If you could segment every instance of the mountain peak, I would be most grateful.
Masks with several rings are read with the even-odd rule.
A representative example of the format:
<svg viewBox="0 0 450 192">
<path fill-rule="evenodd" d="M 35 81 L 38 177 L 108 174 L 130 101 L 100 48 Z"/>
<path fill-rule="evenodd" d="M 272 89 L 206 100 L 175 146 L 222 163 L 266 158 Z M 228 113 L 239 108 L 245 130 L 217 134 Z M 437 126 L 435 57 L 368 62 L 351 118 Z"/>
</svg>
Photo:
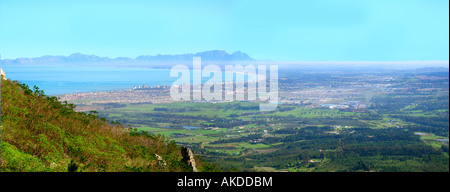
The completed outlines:
<svg viewBox="0 0 450 192">
<path fill-rule="evenodd" d="M 233 59 L 236 60 L 253 60 L 249 55 L 243 52 L 239 51 L 235 52 L 232 55 Z"/>
<path fill-rule="evenodd" d="M 252 58 L 245 53 L 239 51 L 232 54 L 227 53 L 226 51 L 220 50 L 212 50 L 208 51 L 200 52 L 194 54 L 190 54 L 168 55 L 163 55 L 159 54 L 155 56 L 146 55 L 140 56 L 137 57 L 136 60 L 151 61 L 188 61 L 192 60 L 192 57 L 201 57 L 203 61 L 204 60 L 209 61 L 228 61 L 249 60 L 253 60 Z"/>
</svg>

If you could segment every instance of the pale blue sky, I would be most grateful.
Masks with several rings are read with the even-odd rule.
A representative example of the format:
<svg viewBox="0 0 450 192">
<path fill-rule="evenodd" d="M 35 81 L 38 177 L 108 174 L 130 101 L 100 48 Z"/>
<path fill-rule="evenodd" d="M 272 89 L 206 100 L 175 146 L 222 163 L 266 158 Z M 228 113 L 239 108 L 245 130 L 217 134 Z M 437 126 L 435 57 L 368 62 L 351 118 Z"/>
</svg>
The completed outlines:
<svg viewBox="0 0 450 192">
<path fill-rule="evenodd" d="M 62 1 L 42 0 L 38 1 L 0 0 L 0 52 L 2 58 L 35 57 L 46 55 L 68 55 L 75 52 L 111 57 L 134 57 L 142 55 L 193 53 L 210 50 L 224 50 L 228 52 L 242 51 L 257 59 L 267 59 L 285 61 L 374 61 L 449 60 L 449 0 L 294 0 L 290 1 L 280 0 L 275 1 L 241 0 L 192 0 L 138 1 L 134 0 L 114 1 Z"/>
</svg>

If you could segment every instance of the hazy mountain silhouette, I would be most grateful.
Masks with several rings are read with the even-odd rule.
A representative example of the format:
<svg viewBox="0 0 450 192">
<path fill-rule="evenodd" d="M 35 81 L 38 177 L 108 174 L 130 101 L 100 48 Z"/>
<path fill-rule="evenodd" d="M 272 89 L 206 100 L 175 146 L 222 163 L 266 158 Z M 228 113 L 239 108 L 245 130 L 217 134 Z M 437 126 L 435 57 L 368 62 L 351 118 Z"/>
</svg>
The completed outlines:
<svg viewBox="0 0 450 192">
<path fill-rule="evenodd" d="M 31 64 L 54 63 L 64 63 L 93 62 L 100 62 L 119 61 L 124 62 L 131 61 L 192 61 L 192 57 L 201 57 L 205 61 L 246 61 L 253 60 L 249 55 L 245 53 L 240 51 L 230 54 L 225 51 L 219 50 L 212 50 L 210 51 L 200 52 L 193 54 L 160 55 L 162 54 L 151 56 L 153 55 L 142 55 L 135 58 L 135 59 L 127 57 L 118 57 L 113 59 L 111 58 L 85 54 L 79 53 L 74 53 L 68 56 L 58 56 L 49 55 L 33 58 L 28 58 L 6 59 L 2 60 L 2 63 L 7 64 Z"/>
<path fill-rule="evenodd" d="M 241 61 L 254 60 L 247 54 L 239 51 L 232 54 L 230 54 L 224 51 L 220 50 L 211 50 L 213 51 L 198 52 L 200 53 L 192 54 L 187 54 L 167 55 L 163 55 L 159 54 L 155 56 L 147 55 L 139 56 L 135 59 L 137 60 L 144 61 L 187 61 L 192 60 L 192 57 L 201 57 L 203 61 L 204 60 L 211 61 Z"/>
</svg>

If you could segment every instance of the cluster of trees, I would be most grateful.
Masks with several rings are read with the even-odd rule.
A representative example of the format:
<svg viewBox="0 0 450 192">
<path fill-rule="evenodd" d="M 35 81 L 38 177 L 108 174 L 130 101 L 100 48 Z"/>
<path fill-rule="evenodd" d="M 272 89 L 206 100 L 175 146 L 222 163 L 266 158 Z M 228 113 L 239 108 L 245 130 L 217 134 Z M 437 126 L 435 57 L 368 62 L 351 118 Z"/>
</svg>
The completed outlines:
<svg viewBox="0 0 450 192">
<path fill-rule="evenodd" d="M 244 170 L 251 170 L 255 167 L 272 167 L 280 169 L 296 168 L 298 169 L 307 168 L 319 171 L 435 171 L 449 171 L 448 156 L 444 156 L 442 152 L 448 152 L 448 145 L 443 145 L 442 149 L 434 148 L 421 142 L 418 136 L 414 135 L 414 130 L 400 129 L 393 128 L 385 129 L 356 128 L 341 130 L 338 135 L 328 132 L 333 131 L 332 127 L 309 126 L 302 128 L 290 128 L 278 130 L 273 133 L 278 134 L 288 134 L 287 136 L 281 137 L 266 137 L 264 143 L 269 144 L 276 142 L 281 144 L 275 146 L 276 150 L 274 152 L 266 153 L 248 152 L 246 156 L 232 158 L 230 155 L 228 161 L 219 160 L 223 166 L 231 166 L 233 162 L 245 160 L 246 164 Z M 232 139 L 220 140 L 216 143 L 235 142 L 240 142 L 241 137 Z M 258 138 L 258 134 L 251 137 L 242 137 L 243 140 Z M 213 158 L 209 161 L 215 161 Z M 226 155 L 222 154 L 225 159 Z"/>
<path fill-rule="evenodd" d="M 449 125 L 449 117 L 434 116 L 429 117 L 421 116 L 417 116 L 397 115 L 391 115 L 391 117 L 400 119 L 405 121 L 414 123 L 420 125 L 424 125 L 424 127 L 428 127 L 429 130 L 434 132 L 433 129 L 447 131 L 447 135 L 448 137 Z"/>
<path fill-rule="evenodd" d="M 163 112 L 178 113 L 191 112 L 196 111 L 200 111 L 199 109 L 191 108 L 179 108 L 163 107 L 156 107 L 152 110 L 159 112 Z"/>
<path fill-rule="evenodd" d="M 255 140 L 260 139 L 262 138 L 262 134 L 250 134 L 250 135 L 242 137 L 233 138 L 227 139 L 220 139 L 216 141 L 209 143 L 212 144 L 219 144 L 226 143 L 243 142 L 249 142 L 251 140 Z"/>
<path fill-rule="evenodd" d="M 396 97 L 397 96 L 391 94 L 386 97 L 373 97 L 370 102 L 372 102 L 372 109 L 374 109 L 380 112 L 384 112 L 389 113 L 398 111 L 409 105 L 413 104 L 425 99 L 422 97 L 412 97 L 408 96 Z"/>
<path fill-rule="evenodd" d="M 101 105 L 104 105 L 104 109 L 117 108 L 122 108 L 127 106 L 126 104 L 120 103 L 108 103 L 104 104 Z"/>
</svg>

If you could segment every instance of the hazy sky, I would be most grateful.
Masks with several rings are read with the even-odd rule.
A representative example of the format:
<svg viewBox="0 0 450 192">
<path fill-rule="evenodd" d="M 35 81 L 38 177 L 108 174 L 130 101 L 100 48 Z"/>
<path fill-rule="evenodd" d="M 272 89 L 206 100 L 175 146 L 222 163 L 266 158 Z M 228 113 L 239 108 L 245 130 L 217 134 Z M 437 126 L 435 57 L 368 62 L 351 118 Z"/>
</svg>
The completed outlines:
<svg viewBox="0 0 450 192">
<path fill-rule="evenodd" d="M 75 52 L 111 57 L 165 54 L 192 53 L 209 50 L 224 50 L 230 53 L 241 50 L 254 58 L 287 61 L 376 61 L 449 60 L 449 0 L 294 0 L 290 1 L 276 0 L 271 1 L 251 0 L 188 0 L 140 1 L 129 0 L 119 1 L 69 1 L 35 0 L 31 1 L 11 0 L 0 0 L 0 52 L 2 58 L 35 57 L 46 55 L 68 55 Z"/>
</svg>

